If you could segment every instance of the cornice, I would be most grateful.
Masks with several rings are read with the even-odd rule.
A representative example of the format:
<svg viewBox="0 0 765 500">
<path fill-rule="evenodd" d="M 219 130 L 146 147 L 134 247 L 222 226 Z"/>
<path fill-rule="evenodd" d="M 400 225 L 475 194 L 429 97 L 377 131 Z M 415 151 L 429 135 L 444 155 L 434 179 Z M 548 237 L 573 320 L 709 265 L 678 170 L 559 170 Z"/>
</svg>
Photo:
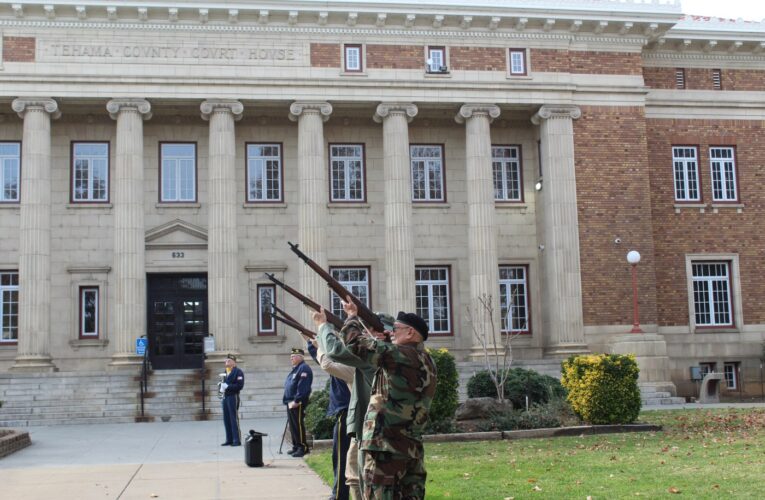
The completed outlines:
<svg viewBox="0 0 765 500">
<path fill-rule="evenodd" d="M 647 51 L 643 53 L 643 60 L 646 62 L 654 61 L 659 62 L 663 61 L 670 62 L 686 62 L 690 61 L 697 62 L 708 62 L 744 63 L 765 63 L 765 53 L 754 54 L 750 52 L 749 54 L 732 54 L 728 52 L 710 53 L 668 52 L 651 52 Z"/>
</svg>

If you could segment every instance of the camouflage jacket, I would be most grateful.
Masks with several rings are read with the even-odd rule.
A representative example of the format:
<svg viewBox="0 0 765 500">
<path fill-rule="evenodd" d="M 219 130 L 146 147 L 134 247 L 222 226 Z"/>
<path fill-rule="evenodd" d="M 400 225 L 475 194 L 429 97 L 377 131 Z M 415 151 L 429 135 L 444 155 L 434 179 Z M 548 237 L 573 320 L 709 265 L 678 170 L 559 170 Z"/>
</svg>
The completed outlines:
<svg viewBox="0 0 765 500">
<path fill-rule="evenodd" d="M 373 339 L 359 334 L 357 329 L 344 328 L 342 332 L 347 346 L 351 352 L 377 369 L 373 383 L 371 395 L 365 419 L 361 443 L 361 449 L 369 451 L 383 451 L 418 459 L 423 458 L 422 433 L 428 418 L 429 409 L 436 389 L 436 369 L 435 364 L 422 343 L 418 344 L 397 345 Z"/>
</svg>

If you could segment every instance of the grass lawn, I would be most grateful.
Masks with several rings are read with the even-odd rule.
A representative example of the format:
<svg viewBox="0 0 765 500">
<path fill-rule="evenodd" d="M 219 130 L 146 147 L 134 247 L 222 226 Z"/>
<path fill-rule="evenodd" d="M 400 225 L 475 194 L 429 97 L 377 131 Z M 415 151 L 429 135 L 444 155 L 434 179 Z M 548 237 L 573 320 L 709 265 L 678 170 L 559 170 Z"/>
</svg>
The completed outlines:
<svg viewBox="0 0 765 500">
<path fill-rule="evenodd" d="M 662 432 L 507 441 L 460 443 L 434 443 L 426 445 L 426 465 L 428 472 L 427 499 L 441 499 L 576 498 L 585 499 L 683 496 L 687 498 L 765 498 L 765 409 L 713 409 L 707 410 L 651 411 L 641 413 L 639 422 L 664 425 Z M 328 452 L 309 455 L 306 460 L 327 482 L 331 481 L 331 458 Z"/>
</svg>

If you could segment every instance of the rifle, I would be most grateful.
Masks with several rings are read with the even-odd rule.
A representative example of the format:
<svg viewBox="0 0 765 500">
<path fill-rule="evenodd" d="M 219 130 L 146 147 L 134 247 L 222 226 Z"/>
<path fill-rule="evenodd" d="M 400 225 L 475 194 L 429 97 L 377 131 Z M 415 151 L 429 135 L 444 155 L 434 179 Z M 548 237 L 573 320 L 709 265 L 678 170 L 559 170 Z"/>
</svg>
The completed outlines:
<svg viewBox="0 0 765 500">
<path fill-rule="evenodd" d="M 379 332 L 384 332 L 385 328 L 379 317 L 370 310 L 367 305 L 346 289 L 345 287 L 299 249 L 297 244 L 293 244 L 289 241 L 288 244 L 293 252 L 301 259 L 325 281 L 330 288 L 343 300 L 350 296 L 352 302 L 356 305 L 359 318 L 372 329 Z"/>
<path fill-rule="evenodd" d="M 279 316 L 273 312 L 268 313 L 276 320 L 281 322 L 290 327 L 298 331 L 303 335 L 310 338 L 315 338 L 315 333 L 305 328 L 297 322 L 288 318 Z"/>
<path fill-rule="evenodd" d="M 308 307 L 318 312 L 322 309 L 322 306 L 281 281 L 272 274 L 265 273 L 266 277 L 275 284 L 279 286 L 288 293 L 299 300 L 302 303 Z M 344 322 L 330 311 L 325 309 L 324 312 L 328 322 L 332 324 L 338 331 L 342 329 Z"/>
</svg>

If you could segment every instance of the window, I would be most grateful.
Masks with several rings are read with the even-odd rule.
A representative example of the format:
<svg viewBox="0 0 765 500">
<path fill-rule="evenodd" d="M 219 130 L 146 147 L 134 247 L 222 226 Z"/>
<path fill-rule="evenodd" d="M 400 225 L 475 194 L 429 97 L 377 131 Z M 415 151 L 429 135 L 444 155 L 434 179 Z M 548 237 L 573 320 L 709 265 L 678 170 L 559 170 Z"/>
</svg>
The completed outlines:
<svg viewBox="0 0 765 500">
<path fill-rule="evenodd" d="M 2 331 L 0 335 L 0 343 L 13 342 L 17 342 L 18 338 L 18 295 L 19 289 L 18 276 L 18 272 L 14 271 L 2 271 L 0 274 L 0 314 L 2 317 Z"/>
<path fill-rule="evenodd" d="M 196 143 L 160 143 L 160 154 L 161 170 L 160 174 L 161 190 L 160 202 L 196 202 Z"/>
<path fill-rule="evenodd" d="M 99 287 L 80 287 L 80 313 L 79 311 L 80 323 L 79 338 L 99 338 Z"/>
<path fill-rule="evenodd" d="M 517 76 L 522 76 L 527 74 L 526 61 L 526 53 L 525 49 L 509 49 L 509 65 L 510 75 Z"/>
<path fill-rule="evenodd" d="M 448 73 L 448 67 L 446 61 L 446 54 L 445 47 L 428 47 L 427 49 L 426 72 L 431 73 Z"/>
<path fill-rule="evenodd" d="M 5 202 L 19 202 L 20 163 L 21 157 L 21 144 L 18 142 L 0 142 L 0 185 L 2 188 L 0 191 L 0 203 Z"/>
<path fill-rule="evenodd" d="M 697 148 L 692 146 L 679 146 L 672 148 L 673 158 L 675 197 L 675 201 L 699 201 L 700 197 L 697 156 Z"/>
<path fill-rule="evenodd" d="M 428 323 L 430 334 L 446 334 L 451 333 L 451 326 L 449 267 L 415 267 L 416 291 L 416 313 Z"/>
<path fill-rule="evenodd" d="M 707 374 L 716 372 L 716 363 L 714 362 L 703 362 L 699 364 L 702 380 Z"/>
<path fill-rule="evenodd" d="M 730 262 L 713 262 L 692 262 L 693 295 L 695 314 L 695 325 L 703 327 L 733 327 L 733 316 L 731 296 L 730 269 Z"/>
<path fill-rule="evenodd" d="M 509 333 L 530 333 L 530 321 L 528 295 L 527 266 L 519 265 L 517 266 L 500 266 L 499 271 L 500 299 L 500 308 L 502 332 Z"/>
<path fill-rule="evenodd" d="M 346 44 L 344 47 L 344 68 L 346 72 L 363 72 L 362 45 L 356 44 L 352 45 Z"/>
<path fill-rule="evenodd" d="M 247 166 L 247 202 L 279 202 L 283 200 L 282 172 L 282 144 L 251 144 L 246 144 Z"/>
<path fill-rule="evenodd" d="M 685 70 L 681 68 L 677 68 L 675 71 L 675 80 L 676 88 L 679 89 L 685 89 L 686 87 L 685 76 Z"/>
<path fill-rule="evenodd" d="M 258 301 L 258 334 L 263 335 L 276 335 L 276 327 L 274 318 L 271 316 L 272 306 L 276 301 L 276 291 L 274 285 L 263 285 L 259 284 L 257 287 Z"/>
<path fill-rule="evenodd" d="M 711 167 L 712 181 L 713 201 L 718 201 L 729 202 L 738 200 L 736 180 L 735 155 L 734 147 L 711 147 L 709 152 Z"/>
<path fill-rule="evenodd" d="M 721 70 L 719 69 L 713 69 L 712 72 L 712 78 L 713 88 L 716 90 L 722 90 Z"/>
<path fill-rule="evenodd" d="M 109 190 L 109 143 L 94 143 L 74 142 L 72 146 L 72 202 L 108 202 Z"/>
<path fill-rule="evenodd" d="M 330 169 L 331 201 L 365 201 L 365 195 L 364 145 L 359 144 L 336 144 L 330 146 Z"/>
<path fill-rule="evenodd" d="M 724 376 L 727 389 L 734 390 L 738 389 L 739 370 L 740 364 L 737 362 L 725 362 L 724 365 Z"/>
<path fill-rule="evenodd" d="M 494 196 L 496 201 L 523 201 L 522 192 L 522 176 L 520 158 L 520 146 L 492 146 L 492 153 L 493 176 L 494 186 Z"/>
<path fill-rule="evenodd" d="M 411 145 L 410 150 L 412 177 L 412 197 L 413 201 L 445 201 L 444 193 L 443 164 L 443 147 L 438 145 Z"/>
<path fill-rule="evenodd" d="M 330 272 L 333 278 L 340 282 L 344 287 L 369 307 L 371 307 L 369 277 L 370 269 L 367 267 L 353 267 L 339 268 L 330 268 Z M 345 320 L 346 316 L 341 304 L 341 298 L 333 292 L 330 293 L 332 313 Z"/>
</svg>

